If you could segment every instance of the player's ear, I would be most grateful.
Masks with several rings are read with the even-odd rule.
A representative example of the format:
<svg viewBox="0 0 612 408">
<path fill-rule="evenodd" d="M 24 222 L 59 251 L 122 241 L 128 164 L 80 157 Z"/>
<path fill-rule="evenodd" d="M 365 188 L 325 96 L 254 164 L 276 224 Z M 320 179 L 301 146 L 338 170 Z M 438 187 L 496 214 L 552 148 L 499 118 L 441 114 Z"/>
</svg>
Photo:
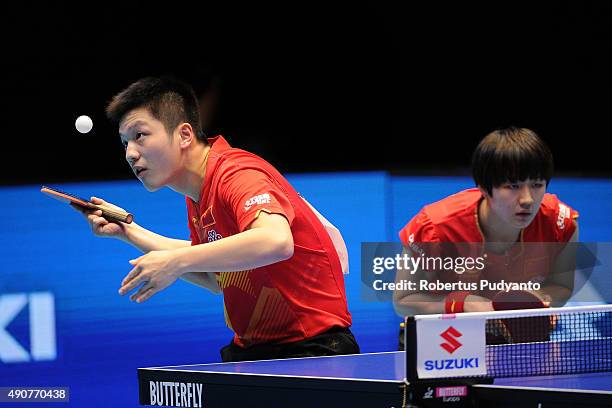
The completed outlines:
<svg viewBox="0 0 612 408">
<path fill-rule="evenodd" d="M 484 197 L 486 197 L 490 198 L 490 196 L 486 189 L 479 185 L 478 188 Z"/>
<path fill-rule="evenodd" d="M 187 147 L 193 142 L 195 138 L 195 134 L 193 129 L 190 124 L 185 122 L 180 124 L 177 129 L 180 145 L 182 147 Z"/>
</svg>

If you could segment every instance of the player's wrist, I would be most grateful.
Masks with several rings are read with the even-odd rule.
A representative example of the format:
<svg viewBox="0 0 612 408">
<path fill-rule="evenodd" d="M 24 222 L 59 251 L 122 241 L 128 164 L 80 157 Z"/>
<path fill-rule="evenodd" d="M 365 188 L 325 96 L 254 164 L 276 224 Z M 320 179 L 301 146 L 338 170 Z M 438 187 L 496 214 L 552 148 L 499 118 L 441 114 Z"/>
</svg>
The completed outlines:
<svg viewBox="0 0 612 408">
<path fill-rule="evenodd" d="M 189 252 L 190 247 L 179 248 L 170 250 L 171 256 L 172 257 L 170 262 L 173 273 L 177 278 L 181 278 L 182 276 L 186 274 L 194 271 L 194 266 L 188 261 L 189 257 Z"/>
<path fill-rule="evenodd" d="M 444 300 L 445 300 L 444 308 L 446 313 L 460 313 L 464 312 L 464 306 L 465 300 L 471 293 L 467 291 L 455 291 L 457 292 L 452 292 L 447 295 Z"/>
<path fill-rule="evenodd" d="M 121 223 L 123 233 L 116 236 L 116 238 L 131 245 L 138 247 L 137 231 L 143 228 L 133 222 L 129 224 Z"/>
</svg>

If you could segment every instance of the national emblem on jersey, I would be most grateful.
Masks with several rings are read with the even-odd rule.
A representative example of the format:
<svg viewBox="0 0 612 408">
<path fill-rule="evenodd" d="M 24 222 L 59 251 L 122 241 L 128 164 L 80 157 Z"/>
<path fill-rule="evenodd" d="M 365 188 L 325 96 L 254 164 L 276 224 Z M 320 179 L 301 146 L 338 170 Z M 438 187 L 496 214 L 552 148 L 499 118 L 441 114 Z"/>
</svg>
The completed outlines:
<svg viewBox="0 0 612 408">
<path fill-rule="evenodd" d="M 215 218 L 213 214 L 213 208 L 211 205 L 204 213 L 200 218 L 200 228 L 205 229 L 215 224 Z"/>
<path fill-rule="evenodd" d="M 222 238 L 222 236 L 212 229 L 206 233 L 207 228 L 212 227 L 216 222 L 213 214 L 212 205 L 202 215 L 199 220 L 195 217 L 192 218 L 192 222 L 195 229 L 201 242 L 211 242 Z"/>
</svg>

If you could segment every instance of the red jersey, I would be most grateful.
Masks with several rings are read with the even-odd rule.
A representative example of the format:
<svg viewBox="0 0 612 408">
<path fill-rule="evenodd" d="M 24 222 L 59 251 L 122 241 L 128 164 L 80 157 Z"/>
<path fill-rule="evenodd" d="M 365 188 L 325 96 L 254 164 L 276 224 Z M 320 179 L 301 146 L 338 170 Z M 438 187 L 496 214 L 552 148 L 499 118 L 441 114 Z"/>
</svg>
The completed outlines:
<svg viewBox="0 0 612 408">
<path fill-rule="evenodd" d="M 558 199 L 556 195 L 545 194 L 538 212 L 532 222 L 521 231 L 519 243 L 502 255 L 487 253 L 484 270 L 479 273 L 467 273 L 463 274 L 451 273 L 445 275 L 445 280 L 471 282 L 486 279 L 490 281 L 525 282 L 529 280 L 533 282 L 543 282 L 552 269 L 555 257 L 563 246 L 553 244 L 568 242 L 576 230 L 576 224 L 572 221 L 578 217 L 578 213 Z M 411 247 L 421 252 L 418 243 L 484 243 L 485 239 L 478 222 L 478 208 L 483 196 L 479 189 L 472 188 L 450 196 L 442 200 L 424 207 L 398 234 L 405 247 Z M 523 245 L 528 242 L 551 243 L 539 245 Z M 474 247 L 466 245 L 469 249 L 472 256 Z M 486 297 L 491 293 L 480 293 Z"/>
<path fill-rule="evenodd" d="M 262 211 L 282 215 L 288 220 L 294 240 L 294 255 L 287 260 L 251 270 L 239 272 L 220 272 L 216 274 L 218 283 L 223 292 L 226 323 L 235 333 L 234 342 L 243 347 L 266 342 L 282 343 L 299 341 L 319 334 L 335 326 L 346 327 L 351 326 L 351 316 L 348 310 L 340 260 L 331 239 L 319 219 L 283 176 L 270 164 L 258 156 L 230 146 L 222 136 L 208 139 L 211 145 L 199 204 L 186 197 L 192 245 L 204 244 L 245 231 Z"/>
</svg>

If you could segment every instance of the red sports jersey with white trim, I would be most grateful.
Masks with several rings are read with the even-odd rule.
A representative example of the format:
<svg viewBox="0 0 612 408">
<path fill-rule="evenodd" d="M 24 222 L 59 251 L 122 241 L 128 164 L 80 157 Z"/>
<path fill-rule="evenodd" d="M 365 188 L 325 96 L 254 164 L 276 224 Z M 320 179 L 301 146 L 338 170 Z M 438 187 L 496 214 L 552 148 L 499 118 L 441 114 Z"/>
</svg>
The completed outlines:
<svg viewBox="0 0 612 408">
<path fill-rule="evenodd" d="M 221 272 L 216 275 L 224 296 L 226 323 L 235 333 L 234 342 L 243 347 L 266 342 L 286 343 L 302 340 L 321 333 L 335 326 L 348 327 L 351 323 L 351 316 L 348 310 L 341 264 L 331 239 L 319 219 L 282 175 L 271 165 L 256 155 L 230 146 L 223 137 L 208 138 L 211 146 L 199 204 L 186 198 L 192 245 L 204 244 L 245 231 L 262 211 L 282 215 L 289 221 L 294 242 L 294 254 L 290 259 L 270 265 L 243 272 Z"/>
<path fill-rule="evenodd" d="M 578 218 L 578 212 L 562 202 L 554 194 L 545 194 L 538 212 L 532 222 L 521 232 L 519 245 L 515 245 L 506 255 L 497 255 L 487 252 L 486 267 L 482 273 L 464 274 L 450 273 L 445 276 L 444 281 L 455 281 L 474 282 L 483 279 L 494 281 L 520 282 L 545 280 L 553 265 L 554 259 L 552 255 L 562 249 L 562 245 L 523 245 L 536 242 L 561 244 L 569 241 L 577 228 L 574 220 Z M 478 223 L 478 205 L 484 197 L 478 188 L 472 188 L 447 197 L 435 203 L 425 206 L 399 233 L 400 238 L 405 247 L 422 252 L 423 245 L 419 246 L 418 243 L 484 243 L 484 238 Z"/>
</svg>

